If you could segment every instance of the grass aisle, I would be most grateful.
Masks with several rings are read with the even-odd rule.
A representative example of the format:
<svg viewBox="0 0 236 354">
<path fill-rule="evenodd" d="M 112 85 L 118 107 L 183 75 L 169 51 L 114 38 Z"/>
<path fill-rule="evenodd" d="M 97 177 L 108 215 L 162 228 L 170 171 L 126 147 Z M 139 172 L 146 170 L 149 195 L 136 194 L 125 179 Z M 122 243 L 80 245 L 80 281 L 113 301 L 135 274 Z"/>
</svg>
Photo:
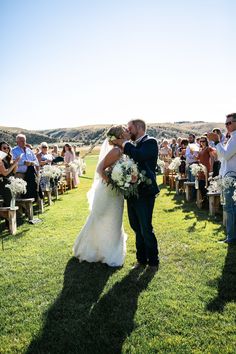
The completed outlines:
<svg viewBox="0 0 236 354">
<path fill-rule="evenodd" d="M 78 190 L 73 190 L 62 197 L 42 215 L 43 222 L 36 225 L 23 224 L 18 230 L 17 235 L 4 239 L 5 250 L 0 252 L 0 300 L 1 304 L 0 321 L 0 353 L 151 353 L 235 353 L 236 341 L 236 249 L 216 242 L 224 236 L 219 220 L 208 219 L 207 211 L 198 211 L 193 204 L 185 204 L 181 198 L 176 198 L 175 193 L 163 188 L 157 200 L 153 220 L 154 228 L 159 242 L 161 261 L 160 270 L 155 275 L 148 273 L 131 270 L 131 266 L 135 261 L 134 235 L 129 226 L 126 211 L 124 218 L 124 226 L 129 236 L 127 257 L 124 268 L 116 270 L 101 264 L 80 264 L 72 256 L 72 246 L 76 236 L 86 219 L 88 212 L 86 193 L 91 184 L 96 160 L 96 156 L 90 156 L 87 160 L 88 174 L 82 178 Z"/>
</svg>

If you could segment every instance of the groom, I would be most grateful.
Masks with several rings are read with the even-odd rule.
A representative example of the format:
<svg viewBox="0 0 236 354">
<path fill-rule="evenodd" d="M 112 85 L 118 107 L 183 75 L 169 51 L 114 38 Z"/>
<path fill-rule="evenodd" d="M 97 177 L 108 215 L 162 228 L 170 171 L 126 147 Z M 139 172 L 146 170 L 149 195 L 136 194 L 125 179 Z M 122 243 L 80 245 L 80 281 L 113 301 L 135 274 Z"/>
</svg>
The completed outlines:
<svg viewBox="0 0 236 354">
<path fill-rule="evenodd" d="M 137 263 L 133 268 L 137 268 L 148 265 L 148 269 L 157 270 L 159 264 L 157 240 L 153 231 L 152 222 L 152 217 L 155 200 L 156 195 L 159 193 L 159 188 L 156 182 L 156 178 L 155 171 L 157 163 L 158 153 L 158 147 L 156 139 L 148 136 L 146 133 L 146 123 L 140 119 L 130 120 L 127 127 L 129 132 L 123 139 L 119 139 L 113 142 L 124 148 L 124 153 L 134 160 L 138 165 L 140 171 L 145 171 L 148 178 L 152 180 L 152 184 L 148 185 L 143 183 L 139 184 L 139 197 L 131 197 L 127 199 L 128 214 L 130 224 L 136 235 L 136 251 Z M 131 137 L 132 142 L 128 142 Z"/>
</svg>

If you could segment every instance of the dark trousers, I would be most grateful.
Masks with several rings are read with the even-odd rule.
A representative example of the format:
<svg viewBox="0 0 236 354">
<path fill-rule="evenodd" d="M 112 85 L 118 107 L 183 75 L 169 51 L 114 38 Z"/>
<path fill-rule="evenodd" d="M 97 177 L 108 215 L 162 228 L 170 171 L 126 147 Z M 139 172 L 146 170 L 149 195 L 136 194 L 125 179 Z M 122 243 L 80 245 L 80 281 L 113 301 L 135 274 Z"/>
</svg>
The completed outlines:
<svg viewBox="0 0 236 354">
<path fill-rule="evenodd" d="M 136 251 L 137 261 L 142 264 L 147 264 L 154 266 L 158 264 L 158 248 L 157 241 L 155 235 L 153 231 L 152 222 L 152 217 L 155 200 L 155 196 L 151 196 L 147 197 L 143 197 L 128 199 L 127 201 L 129 221 L 131 226 L 135 233 L 136 237 Z"/>
<path fill-rule="evenodd" d="M 1 177 L 2 179 L 2 181 L 0 181 L 0 194 L 2 197 L 4 201 L 3 206 L 5 207 L 9 207 L 12 197 L 10 189 L 6 187 L 5 186 L 10 183 L 8 179 L 3 177 Z"/>
</svg>

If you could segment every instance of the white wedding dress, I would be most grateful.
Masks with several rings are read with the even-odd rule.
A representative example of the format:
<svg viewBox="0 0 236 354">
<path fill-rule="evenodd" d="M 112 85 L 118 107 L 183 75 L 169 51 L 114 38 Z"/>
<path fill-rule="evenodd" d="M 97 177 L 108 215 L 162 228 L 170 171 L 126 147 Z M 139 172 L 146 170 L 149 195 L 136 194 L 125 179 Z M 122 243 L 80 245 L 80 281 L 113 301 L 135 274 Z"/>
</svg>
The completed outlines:
<svg viewBox="0 0 236 354">
<path fill-rule="evenodd" d="M 101 177 L 96 174 L 93 185 L 91 189 L 88 193 L 88 198 L 91 210 L 86 222 L 76 240 L 73 248 L 74 256 L 81 261 L 94 262 L 101 262 L 113 267 L 121 266 L 123 265 L 126 253 L 126 239 L 127 237 L 123 229 L 122 223 L 124 204 L 124 199 L 122 195 L 118 194 L 103 182 Z M 105 141 L 101 150 L 99 158 L 99 163 L 106 153 L 111 149 L 106 141 Z"/>
</svg>

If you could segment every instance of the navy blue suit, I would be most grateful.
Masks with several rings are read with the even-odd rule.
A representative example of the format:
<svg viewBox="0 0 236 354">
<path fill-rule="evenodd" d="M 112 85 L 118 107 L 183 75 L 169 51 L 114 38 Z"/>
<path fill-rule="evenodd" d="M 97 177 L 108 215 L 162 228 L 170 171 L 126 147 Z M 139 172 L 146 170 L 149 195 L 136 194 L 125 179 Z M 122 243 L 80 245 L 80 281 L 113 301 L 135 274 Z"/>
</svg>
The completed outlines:
<svg viewBox="0 0 236 354">
<path fill-rule="evenodd" d="M 155 200 L 156 195 L 160 192 L 156 180 L 155 169 L 156 169 L 158 154 L 158 147 L 156 139 L 145 135 L 135 147 L 132 143 L 126 143 L 124 147 L 124 153 L 133 159 L 138 165 L 140 171 L 146 171 L 146 176 L 152 180 L 152 184 L 148 185 L 143 183 L 139 184 L 139 197 L 132 197 L 127 199 L 128 215 L 130 224 L 136 235 L 136 251 L 137 261 L 142 264 L 148 264 L 152 266 L 158 265 L 158 247 L 157 242 L 152 225 L 152 217 Z"/>
</svg>

